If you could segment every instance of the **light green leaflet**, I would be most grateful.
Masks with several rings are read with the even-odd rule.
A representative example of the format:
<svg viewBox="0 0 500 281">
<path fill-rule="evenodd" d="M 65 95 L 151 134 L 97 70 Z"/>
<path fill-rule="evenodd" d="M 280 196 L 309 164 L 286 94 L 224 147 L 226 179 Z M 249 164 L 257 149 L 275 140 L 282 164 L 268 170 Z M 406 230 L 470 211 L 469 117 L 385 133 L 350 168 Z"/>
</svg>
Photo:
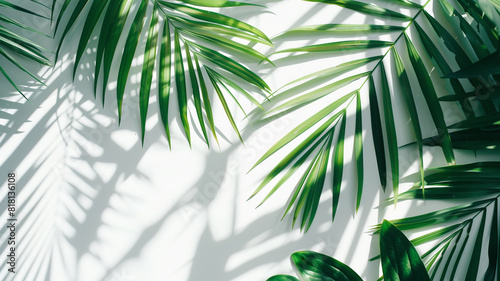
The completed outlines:
<svg viewBox="0 0 500 281">
<path fill-rule="evenodd" d="M 258 76 L 253 72 L 246 67 L 231 58 L 224 55 L 212 49 L 203 46 L 198 44 L 191 41 L 185 40 L 189 45 L 196 48 L 195 53 L 229 72 L 231 72 L 236 75 L 254 85 L 264 90 L 269 91 L 270 89 L 263 79 Z"/>
<path fill-rule="evenodd" d="M 304 26 L 291 29 L 274 37 L 273 40 L 283 37 L 296 34 L 310 34 L 316 32 L 346 33 L 353 34 L 358 32 L 361 33 L 372 32 L 395 31 L 401 31 L 405 28 L 400 26 L 384 25 L 379 25 L 357 24 L 323 24 L 319 25 Z"/>
<path fill-rule="evenodd" d="M 301 194 L 301 199 L 306 197 L 305 205 L 302 211 L 302 216 L 301 229 L 308 230 L 312 224 L 319 204 L 319 200 L 322 192 L 326 174 L 327 173 L 327 169 L 330 151 L 330 149 L 332 142 L 333 134 L 331 134 L 327 137 L 326 141 L 320 149 L 319 156 L 315 162 L 312 170 L 309 174 L 305 184 L 304 192 L 303 194 Z M 305 192 L 307 190 L 311 192 Z"/>
<path fill-rule="evenodd" d="M 330 118 L 326 121 L 290 153 L 282 159 L 280 163 L 270 172 L 251 196 L 250 199 L 254 196 L 266 185 L 296 159 L 300 156 L 301 151 L 306 150 L 306 151 L 292 166 L 262 201 L 259 206 L 265 202 L 285 181 L 289 179 L 304 162 L 307 158 L 316 148 L 328 136 L 332 129 L 331 125 L 343 114 L 343 110 Z"/>
<path fill-rule="evenodd" d="M 346 117 L 344 113 L 340 122 L 340 127 L 338 133 L 337 144 L 334 149 L 334 155 L 332 160 L 333 172 L 333 182 L 331 190 L 332 190 L 332 221 L 334 220 L 339 200 L 342 181 L 343 176 L 344 156 L 344 141 L 345 137 Z"/>
<path fill-rule="evenodd" d="M 359 50 L 363 50 L 369 48 L 374 48 L 389 47 L 393 45 L 393 42 L 384 41 L 376 40 L 354 40 L 350 41 L 344 41 L 327 43 L 315 45 L 306 46 L 297 48 L 292 48 L 279 51 L 274 53 L 275 54 L 289 52 L 327 52 L 336 51 Z"/>
<path fill-rule="evenodd" d="M 117 83 L 117 101 L 118 105 L 119 123 L 121 119 L 121 112 L 124 93 L 127 80 L 131 66 L 139 40 L 141 34 L 145 19 L 148 4 L 148 0 L 142 0 L 133 22 L 131 26 L 126 40 L 125 47 L 123 52 L 118 74 Z M 146 64 L 148 63 L 146 60 Z"/>
<path fill-rule="evenodd" d="M 48 36 L 40 32 L 23 24 L 16 20 L 12 19 L 7 16 L 13 9 L 28 15 L 46 19 L 46 18 L 32 11 L 6 1 L 2 0 L 0 2 L 0 10 L 7 15 L 0 15 L 0 42 L 1 46 L 0 51 L 0 56 L 5 58 L 17 68 L 34 79 L 38 82 L 44 85 L 42 81 L 37 76 L 32 73 L 21 64 L 15 54 L 22 56 L 34 62 L 46 65 L 51 65 L 50 60 L 46 58 L 42 51 L 50 51 L 34 42 L 21 34 L 25 33 L 30 34 L 39 34 L 44 36 Z M 6 66 L 9 65 L 4 63 L 4 67 L 0 67 L 0 71 L 14 89 L 22 95 L 27 100 L 28 100 L 14 80 L 10 77 Z M 15 27 L 15 31 L 11 30 L 12 25 Z M 39 8 L 36 4 L 35 8 Z"/>
<path fill-rule="evenodd" d="M 178 101 L 179 115 L 188 143 L 191 143 L 188 105 L 192 100 L 194 104 L 199 128 L 206 143 L 209 144 L 207 125 L 217 141 L 215 125 L 209 96 L 211 92 L 222 93 L 222 89 L 230 89 L 229 93 L 237 104 L 241 103 L 236 91 L 260 107 L 260 103 L 243 84 L 249 83 L 266 92 L 270 92 L 270 88 L 262 78 L 240 62 L 243 56 L 258 61 L 264 61 L 272 63 L 268 58 L 249 45 L 255 43 L 272 45 L 267 36 L 257 28 L 237 19 L 204 9 L 203 7 L 222 7 L 253 6 L 260 9 L 262 5 L 236 1 L 226 1 L 184 0 L 185 4 L 162 1 L 131 0 L 115 1 L 104 0 L 100 1 L 78 0 L 75 5 L 70 5 L 71 0 L 65 0 L 56 21 L 56 30 L 63 29 L 57 53 L 59 53 L 64 39 L 80 17 L 86 16 L 79 41 L 73 75 L 75 75 L 92 35 L 97 28 L 99 32 L 95 63 L 94 96 L 97 94 L 98 84 L 102 82 L 102 99 L 104 104 L 108 84 L 113 78 L 112 67 L 119 63 L 119 69 L 117 77 L 117 103 L 119 120 L 121 120 L 121 109 L 129 76 L 132 70 L 132 63 L 138 51 L 144 54 L 144 60 L 140 66 L 142 68 L 139 98 L 142 138 L 144 144 L 145 130 L 153 72 L 158 71 L 159 96 L 158 100 L 162 122 L 170 146 L 169 111 L 169 100 L 171 91 L 175 91 Z M 225 98 L 221 96 L 221 101 L 231 122 L 235 124 Z M 71 15 L 68 24 L 63 27 L 61 19 L 66 12 Z M 123 51 L 117 48 L 122 37 L 127 37 Z M 207 75 L 217 84 L 205 83 Z M 244 43 L 232 41 L 233 37 L 244 39 Z M 232 74 L 246 81 L 237 83 Z M 121 53 L 119 62 L 114 62 L 116 53 Z M 145 38 L 145 46 L 140 44 L 140 38 Z M 160 41 L 158 39 L 161 26 L 163 30 Z M 127 22 L 132 24 L 130 28 L 124 29 Z M 160 47 L 159 56 L 154 52 Z M 175 81 L 175 87 L 172 87 L 171 79 Z M 209 69 L 205 64 L 216 66 Z M 153 9 L 152 17 L 147 12 Z M 223 46 L 220 51 L 216 46 Z"/>
<path fill-rule="evenodd" d="M 201 70 L 201 69 L 197 58 L 196 60 L 196 64 L 197 72 L 200 84 L 202 94 L 203 102 L 205 108 L 205 112 L 207 117 L 210 129 L 211 130 L 215 140 L 218 144 L 217 134 L 216 136 L 215 130 L 215 126 L 213 118 L 213 114 L 211 108 L 210 100 L 208 94 L 207 88 Z"/>
<path fill-rule="evenodd" d="M 388 146 L 389 156 L 391 168 L 391 177 L 393 188 L 393 193 L 396 194 L 398 193 L 399 183 L 399 159 L 397 138 L 394 117 L 392 107 L 391 94 L 390 94 L 388 82 L 384 65 L 382 62 L 380 66 L 381 79 L 384 117 L 386 129 L 386 133 Z"/>
<path fill-rule="evenodd" d="M 325 96 L 340 88 L 340 87 L 345 86 L 359 79 L 366 77 L 371 73 L 365 72 L 357 74 L 344 78 L 340 80 L 324 86 L 320 88 L 307 93 L 300 96 L 284 103 L 266 112 L 267 115 L 273 113 L 282 111 L 286 109 L 286 111 L 291 111 L 308 104 Z"/>
<path fill-rule="evenodd" d="M 255 6 L 264 7 L 264 6 L 256 4 L 249 3 L 236 1 L 220 0 L 180 0 L 183 2 L 189 4 L 208 7 L 225 7 L 246 6 Z"/>
<path fill-rule="evenodd" d="M 248 41 L 262 44 L 270 46 L 274 46 L 269 42 L 252 33 L 242 32 L 238 29 L 228 26 L 207 22 L 197 21 L 186 18 L 170 15 L 169 18 L 172 21 L 178 24 L 182 27 L 186 28 L 193 32 L 196 32 L 205 34 L 209 33 L 211 35 L 217 34 L 244 39 Z"/>
<path fill-rule="evenodd" d="M 288 83 L 276 90 L 273 95 L 275 99 L 278 95 L 286 95 L 288 91 L 292 91 L 293 89 L 308 88 L 309 86 L 313 87 L 315 82 L 325 78 L 331 79 L 331 78 L 362 66 L 374 61 L 379 61 L 383 56 L 373 56 L 375 57 L 364 58 L 343 63 L 330 68 L 329 68 L 315 72 L 299 78 Z M 291 86 L 291 84 L 295 86 L 284 91 L 280 91 L 284 88 Z M 298 83 L 303 81 L 306 80 L 308 81 L 298 84 Z"/>
<path fill-rule="evenodd" d="M 304 132 L 312 126 L 324 118 L 334 110 L 353 97 L 357 92 L 351 92 L 335 101 L 312 116 L 308 119 L 296 127 L 279 141 L 275 144 L 255 163 L 252 169 L 270 156 L 278 150 Z"/>
</svg>

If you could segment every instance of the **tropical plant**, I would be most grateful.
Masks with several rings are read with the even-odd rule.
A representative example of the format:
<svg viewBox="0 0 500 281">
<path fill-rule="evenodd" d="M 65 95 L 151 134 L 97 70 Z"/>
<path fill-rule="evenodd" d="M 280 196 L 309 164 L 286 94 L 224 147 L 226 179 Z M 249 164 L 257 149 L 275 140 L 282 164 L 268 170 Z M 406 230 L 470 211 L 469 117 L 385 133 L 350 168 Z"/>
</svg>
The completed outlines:
<svg viewBox="0 0 500 281">
<path fill-rule="evenodd" d="M 421 182 L 416 182 L 414 188 L 399 195 L 399 200 L 413 200 L 417 199 L 454 201 L 466 199 L 470 202 L 456 206 L 416 216 L 393 220 L 394 225 L 403 230 L 436 229 L 412 240 L 414 246 L 433 241 L 435 245 L 422 255 L 433 280 L 438 280 L 436 276 L 440 276 L 440 280 L 454 280 L 459 264 L 468 265 L 465 280 L 498 280 L 494 278 L 500 273 L 499 243 L 500 239 L 498 204 L 500 193 L 500 162 L 480 162 L 461 165 L 433 168 L 426 170 L 424 179 L 426 183 L 425 191 L 419 188 Z M 487 252 L 488 266 L 483 276 L 479 268 L 480 264 L 485 258 L 486 254 L 483 254 L 483 240 L 487 241 Z M 375 229 L 379 231 L 382 225 L 378 225 Z M 392 198 L 387 203 L 395 203 Z"/>
<path fill-rule="evenodd" d="M 52 63 L 44 56 L 43 51 L 49 51 L 48 50 L 20 34 L 19 30 L 31 33 L 37 33 L 46 36 L 48 36 L 18 21 L 12 17 L 13 11 L 24 13 L 36 17 L 47 18 L 30 10 L 5 0 L 0 0 L 0 55 L 23 72 L 27 74 L 40 83 L 44 84 L 37 76 L 33 74 L 20 63 L 16 57 L 18 54 L 40 64 L 49 65 Z M 27 99 L 15 81 L 11 77 L 7 71 L 7 64 L 2 63 L 0 66 L 0 71 L 2 74 L 8 81 L 23 97 Z M 37 6 L 43 6 L 42 4 L 36 3 Z"/>
<path fill-rule="evenodd" d="M 436 0 L 440 5 L 434 13 L 445 19 L 440 21 L 430 13 L 431 1 L 427 1 L 422 5 L 404 0 L 391 1 L 391 9 L 384 7 L 383 2 L 372 4 L 355 1 L 331 0 L 309 0 L 342 7 L 378 20 L 385 20 L 388 24 L 345 24 L 333 23 L 295 28 L 279 36 L 309 36 L 334 37 L 339 34 L 353 36 L 355 40 L 337 41 L 281 50 L 275 53 L 323 53 L 327 56 L 356 52 L 360 53 L 360 58 L 309 74 L 285 85 L 274 94 L 270 101 L 282 101 L 266 111 L 262 118 L 269 118 L 286 114 L 320 99 L 324 100 L 334 93 L 336 98 L 321 110 L 315 112 L 276 143 L 256 162 L 256 166 L 300 136 L 303 140 L 275 166 L 250 197 L 254 196 L 273 181 L 277 181 L 260 204 L 265 201 L 303 166 L 304 171 L 286 208 L 284 216 L 295 206 L 293 213 L 293 225 L 300 216 L 300 226 L 307 231 L 313 221 L 326 180 L 327 172 L 330 166 L 333 174 L 332 195 L 332 218 L 334 218 L 338 205 L 344 168 L 344 146 L 347 124 L 347 112 L 352 109 L 355 113 L 353 146 L 357 175 L 356 211 L 360 205 L 364 184 L 364 170 L 363 129 L 361 100 L 367 96 L 370 110 L 371 125 L 380 182 L 383 188 L 389 180 L 392 186 L 395 204 L 398 199 L 398 190 L 400 177 L 398 148 L 406 144 L 398 143 L 395 116 L 391 94 L 401 95 L 410 120 L 418 154 L 420 182 L 424 184 L 424 168 L 423 157 L 424 145 L 439 145 L 448 164 L 455 164 L 454 148 L 463 148 L 464 133 L 470 135 L 472 131 L 454 132 L 450 133 L 450 129 L 485 130 L 500 120 L 500 115 L 495 104 L 498 76 L 491 72 L 481 77 L 469 77 L 465 80 L 459 80 L 460 74 L 452 73 L 455 63 L 464 70 L 480 59 L 486 60 L 498 57 L 499 38 L 498 29 L 494 21 L 487 17 L 474 0 Z M 449 101 L 457 102 L 463 112 L 464 121 L 448 125 L 441 103 Z M 436 73 L 427 71 L 431 67 L 437 69 L 440 75 L 448 77 L 445 82 L 449 95 L 438 94 L 439 90 L 435 85 Z M 420 121 L 421 114 L 429 114 L 433 121 L 432 126 L 423 126 Z M 395 35 L 395 40 L 369 39 L 382 34 Z M 483 138 L 476 143 L 480 147 L 489 147 L 494 140 L 487 141 Z M 396 82 L 392 94 L 388 82 L 389 74 Z M 343 88 L 357 82 L 355 90 L 346 92 Z M 367 50 L 380 49 L 380 54 L 369 56 Z M 300 89 L 317 87 L 318 88 L 299 95 Z M 397 12 L 398 8 L 410 10 L 409 15 Z M 359 40 L 360 31 L 367 36 L 367 40 Z M 416 104 L 426 104 L 428 111 L 423 110 Z M 390 62 L 393 74 L 385 68 Z M 437 135 L 427 139 L 424 135 Z M 473 19 L 470 23 L 465 17 Z M 344 74 L 350 76 L 337 78 Z M 432 66 L 425 64 L 432 61 Z M 358 69 L 369 69 L 363 72 Z"/>
<path fill-rule="evenodd" d="M 244 83 L 253 89 L 266 92 L 271 90 L 264 80 L 240 62 L 242 58 L 250 58 L 257 62 L 269 59 L 247 44 L 259 44 L 272 45 L 271 41 L 262 31 L 244 22 L 206 9 L 243 6 L 261 6 L 244 2 L 220 0 L 206 0 L 160 1 L 139 0 L 101 1 L 79 0 L 76 4 L 65 27 L 61 28 L 63 18 L 72 0 L 65 0 L 57 19 L 55 27 L 56 33 L 63 28 L 57 52 L 60 53 L 63 41 L 82 15 L 86 6 L 91 6 L 88 10 L 79 40 L 73 74 L 74 76 L 94 30 L 100 30 L 97 46 L 94 86 L 94 98 L 97 92 L 99 77 L 102 81 L 102 97 L 104 101 L 108 83 L 111 78 L 115 53 L 123 52 L 120 56 L 116 93 L 119 120 L 121 120 L 123 99 L 133 60 L 145 26 L 147 31 L 139 94 L 139 103 L 143 143 L 153 75 L 156 63 L 158 70 L 158 103 L 167 138 L 170 145 L 169 114 L 169 99 L 174 88 L 177 96 L 180 119 L 184 128 L 187 140 L 191 144 L 190 127 L 188 115 L 188 102 L 193 100 L 199 127 L 208 146 L 210 131 L 217 142 L 216 128 L 212 111 L 213 102 L 210 98 L 207 77 L 221 103 L 233 128 L 241 140 L 239 131 L 228 104 L 225 92 L 229 94 L 243 111 L 243 108 L 234 93 L 238 93 L 259 107 L 259 101 L 240 85 Z M 126 35 L 125 47 L 119 46 L 119 39 Z M 130 29 L 124 32 L 126 23 L 132 21 Z M 175 89 L 171 80 L 175 76 Z M 152 10 L 152 15 L 148 17 L 148 10 Z M 133 12 L 133 6 L 137 7 L 137 12 Z M 236 60 L 231 57 L 240 58 Z"/>
<path fill-rule="evenodd" d="M 384 220 L 381 226 L 380 239 L 380 245 L 382 268 L 384 275 L 384 280 L 391 281 L 399 281 L 430 280 L 429 276 L 420 257 L 412 244 L 400 230 L 388 221 Z M 333 258 L 322 254 L 310 251 L 295 252 L 291 256 L 291 260 L 295 268 L 298 275 L 305 281 L 321 280 L 342 281 L 362 281 L 361 277 L 353 270 L 348 266 Z M 289 275 L 274 275 L 266 281 L 298 281 L 299 279 Z"/>
</svg>

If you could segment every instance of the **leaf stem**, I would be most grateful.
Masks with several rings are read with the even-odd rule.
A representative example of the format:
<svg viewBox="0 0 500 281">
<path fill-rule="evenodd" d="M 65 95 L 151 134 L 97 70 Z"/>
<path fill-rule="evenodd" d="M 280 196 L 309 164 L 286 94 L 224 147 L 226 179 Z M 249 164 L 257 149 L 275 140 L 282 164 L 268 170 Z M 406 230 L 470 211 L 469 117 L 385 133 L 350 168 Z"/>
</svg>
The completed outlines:
<svg viewBox="0 0 500 281">
<path fill-rule="evenodd" d="M 422 12 L 425 8 L 431 1 L 432 0 L 428 0 L 419 10 L 408 24 L 400 34 L 394 41 L 393 45 L 391 45 L 384 55 L 383 54 L 379 61 L 370 72 L 365 80 L 358 90 L 362 90 L 360 89 L 366 84 L 373 73 L 383 61 L 392 49 L 396 44 L 402 37 L 415 21 L 416 19 Z"/>
</svg>

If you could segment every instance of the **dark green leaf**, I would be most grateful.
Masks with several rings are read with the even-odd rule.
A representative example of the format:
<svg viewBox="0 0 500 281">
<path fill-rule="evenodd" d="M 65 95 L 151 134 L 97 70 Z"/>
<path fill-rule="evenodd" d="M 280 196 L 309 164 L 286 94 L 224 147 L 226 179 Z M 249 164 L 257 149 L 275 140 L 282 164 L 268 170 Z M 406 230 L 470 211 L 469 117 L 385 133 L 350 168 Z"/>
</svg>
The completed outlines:
<svg viewBox="0 0 500 281">
<path fill-rule="evenodd" d="M 215 45 L 227 48 L 235 52 L 269 62 L 269 63 L 275 65 L 267 57 L 259 52 L 248 46 L 234 41 L 221 36 L 216 35 L 212 35 L 208 36 L 203 33 L 194 31 L 189 29 L 177 28 L 180 30 L 195 37 L 202 39 Z"/>
<path fill-rule="evenodd" d="M 362 280 L 360 276 L 348 266 L 337 260 L 328 256 L 318 253 L 310 251 L 303 251 L 301 252 L 296 252 L 292 254 L 291 258 L 299 273 L 304 280 L 317 281 L 323 280 L 324 281 L 360 281 Z"/>
<path fill-rule="evenodd" d="M 254 34 L 250 33 L 242 32 L 238 29 L 230 26 L 226 26 L 212 23 L 208 22 L 197 21 L 186 18 L 169 15 L 169 17 L 173 22 L 180 23 L 185 26 L 191 31 L 195 31 L 199 33 L 214 35 L 214 34 L 225 35 L 232 37 L 240 38 L 251 42 L 264 44 L 270 46 L 273 44 L 261 38 Z"/>
<path fill-rule="evenodd" d="M 448 164 L 455 164 L 455 159 L 450 136 L 448 132 L 443 112 L 439 103 L 435 89 L 426 69 L 416 49 L 410 39 L 405 32 L 405 39 L 410 59 L 414 69 L 422 91 L 426 101 L 438 133 L 443 151 Z"/>
<path fill-rule="evenodd" d="M 385 281 L 413 281 L 417 280 L 421 281 L 430 280 L 429 276 L 424 265 L 415 249 L 411 243 L 404 235 L 404 234 L 388 221 L 384 220 L 380 234 L 380 246 L 382 266 Z"/>
<path fill-rule="evenodd" d="M 266 281 L 301 281 L 295 277 L 288 275 L 276 275 L 267 279 Z"/>
<path fill-rule="evenodd" d="M 354 151 L 356 162 L 357 184 L 356 212 L 358 211 L 361 203 L 363 188 L 364 171 L 363 152 L 363 137 L 362 133 L 363 133 L 362 119 L 361 98 L 360 94 L 358 91 L 356 101 L 356 118 L 354 147 Z"/>
<path fill-rule="evenodd" d="M 142 0 L 129 32 L 126 41 L 119 69 L 117 81 L 117 95 L 118 113 L 119 123 L 121 119 L 121 112 L 124 93 L 127 81 L 131 66 L 139 40 L 144 24 L 147 8 L 149 1 L 147 0 Z"/>
<path fill-rule="evenodd" d="M 459 128 L 476 128 L 485 127 L 493 125 L 500 125 L 500 113 L 496 113 L 494 114 L 484 115 L 484 116 L 473 118 L 458 122 L 454 124 L 449 126 L 448 128 L 458 129 Z"/>
<path fill-rule="evenodd" d="M 273 38 L 275 41 L 277 38 L 284 37 L 289 35 L 298 34 L 314 34 L 314 32 L 327 32 L 344 33 L 353 34 L 358 32 L 362 33 L 371 32 L 376 32 L 401 31 L 405 28 L 400 26 L 384 25 L 379 25 L 357 24 L 323 24 L 319 25 L 304 26 L 291 29 Z"/>
<path fill-rule="evenodd" d="M 482 248 L 483 235 L 484 233 L 486 217 L 486 211 L 484 211 L 482 215 L 482 216 L 475 243 L 474 242 L 473 250 L 465 279 L 466 280 L 477 280 L 478 278 L 478 273 Z"/>
<path fill-rule="evenodd" d="M 171 143 L 169 125 L 168 115 L 169 109 L 169 99 L 171 87 L 171 47 L 170 32 L 169 23 L 165 20 L 163 24 L 163 29 L 161 41 L 159 62 L 158 97 L 160 112 L 160 116 L 165 129 L 166 134 L 169 145 L 171 148 Z"/>
<path fill-rule="evenodd" d="M 165 1 L 158 1 L 160 4 L 172 9 L 188 15 L 194 18 L 206 21 L 224 25 L 233 27 L 256 35 L 263 39 L 272 44 L 268 37 L 260 30 L 250 25 L 236 19 L 220 14 L 213 12 L 207 11 L 185 5 L 172 3 Z"/>
<path fill-rule="evenodd" d="M 380 182 L 384 190 L 386 185 L 387 169 L 386 164 L 384 142 L 384 133 L 382 127 L 381 120 L 381 116 L 379 108 L 375 86 L 373 76 L 369 76 L 369 89 L 370 111 L 370 117 L 372 130 L 372 134 L 373 140 L 377 163 L 378 171 Z"/>
<path fill-rule="evenodd" d="M 109 31 L 109 37 L 104 38 L 106 40 L 103 58 L 103 93 L 105 92 L 111 72 L 111 68 L 114 56 L 117 49 L 118 42 L 120 38 L 131 8 L 133 0 L 125 0 L 120 2 L 120 4 L 113 17 L 105 17 L 103 25 L 108 25 L 112 26 Z M 121 103 L 120 94 L 117 88 L 117 97 L 119 116 L 121 111 Z M 130 32 L 126 41 L 133 40 L 133 36 Z M 123 58 L 120 67 L 124 63 Z M 104 36 L 102 32 L 100 36 Z"/>
<path fill-rule="evenodd" d="M 490 55 L 462 69 L 456 72 L 446 75 L 447 78 L 468 78 L 482 76 L 487 76 L 493 74 L 500 74 L 500 51 L 496 51 Z"/>
<path fill-rule="evenodd" d="M 88 2 L 88 0 L 79 0 L 71 15 L 67 25 L 66 26 L 64 30 L 58 45 L 56 53 L 56 61 L 64 39 L 68 33 L 71 28 L 72 28 L 76 21 L 76 20 Z M 61 11 L 59 15 L 59 18 L 63 17 L 64 11 Z M 57 32 L 58 26 L 56 25 L 55 29 L 55 33 Z M 116 1 L 115 4 L 118 4 L 118 1 Z"/>
<path fill-rule="evenodd" d="M 413 97 L 409 80 L 405 67 L 396 49 L 393 49 L 393 53 L 396 65 L 396 69 L 397 73 L 401 86 L 402 94 L 404 98 L 406 106 L 408 110 L 412 124 L 413 130 L 416 138 L 419 155 L 421 178 L 421 182 L 423 183 L 424 170 L 423 169 L 423 154 L 422 133 L 417 111 Z M 397 204 L 397 194 L 394 194 L 394 200 Z"/>
<path fill-rule="evenodd" d="M 383 63 L 380 64 L 381 82 L 382 87 L 383 107 L 385 124 L 389 155 L 390 162 L 391 168 L 391 177 L 393 188 L 393 192 L 396 197 L 398 193 L 399 181 L 399 159 L 397 139 L 393 112 L 392 107 L 391 95 L 390 92 L 387 78 L 385 68 Z"/>
<path fill-rule="evenodd" d="M 225 7 L 246 6 L 257 6 L 264 7 L 264 6 L 256 4 L 249 3 L 236 1 L 220 0 L 181 0 L 182 2 L 193 5 L 209 7 Z"/>
<path fill-rule="evenodd" d="M 78 44 L 75 61 L 73 72 L 73 79 L 74 79 L 78 65 L 84 53 L 92 33 L 105 7 L 109 0 L 104 0 L 100 1 L 94 1 L 91 6 L 87 17 L 86 17 L 81 36 Z M 62 12 L 59 14 L 62 15 Z"/>
</svg>

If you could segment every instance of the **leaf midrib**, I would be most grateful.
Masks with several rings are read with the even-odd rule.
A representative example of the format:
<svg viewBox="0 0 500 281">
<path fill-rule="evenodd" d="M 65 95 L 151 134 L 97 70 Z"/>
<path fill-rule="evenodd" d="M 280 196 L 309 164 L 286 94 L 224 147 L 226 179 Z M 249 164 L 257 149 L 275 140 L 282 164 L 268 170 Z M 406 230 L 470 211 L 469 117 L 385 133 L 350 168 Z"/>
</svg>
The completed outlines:
<svg viewBox="0 0 500 281">
<path fill-rule="evenodd" d="M 431 2 L 431 0 L 427 0 L 425 4 L 421 6 L 419 10 L 415 15 L 409 22 L 408 24 L 394 41 L 394 42 L 385 53 L 384 53 L 376 64 L 367 76 L 367 77 L 358 90 L 362 90 L 361 89 L 368 81 L 370 77 L 372 77 L 373 73 L 379 66 L 394 47 L 397 43 L 403 36 L 406 32 L 412 25 L 418 17 L 425 9 L 427 5 Z"/>
</svg>

